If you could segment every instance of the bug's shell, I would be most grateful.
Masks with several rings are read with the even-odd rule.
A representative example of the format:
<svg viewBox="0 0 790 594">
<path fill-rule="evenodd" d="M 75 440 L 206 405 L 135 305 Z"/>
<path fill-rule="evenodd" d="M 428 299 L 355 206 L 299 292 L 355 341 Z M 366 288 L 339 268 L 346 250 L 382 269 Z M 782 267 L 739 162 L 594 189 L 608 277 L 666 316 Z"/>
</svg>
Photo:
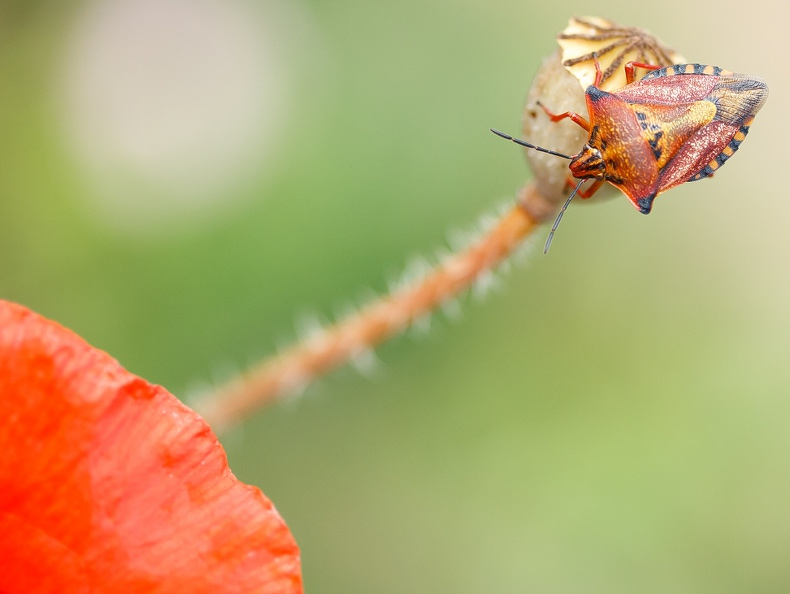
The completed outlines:
<svg viewBox="0 0 790 594">
<path fill-rule="evenodd" d="M 734 73 L 715 67 L 696 64 L 686 64 L 655 70 L 642 79 L 620 90 L 610 93 L 590 85 L 585 93 L 590 120 L 590 136 L 581 152 L 571 161 L 570 168 L 574 177 L 604 179 L 621 190 L 641 213 L 647 214 L 651 211 L 654 198 L 662 192 L 687 181 L 695 181 L 711 175 L 734 153 L 747 134 L 754 117 L 766 100 L 768 93 L 767 85 L 757 77 Z"/>
</svg>

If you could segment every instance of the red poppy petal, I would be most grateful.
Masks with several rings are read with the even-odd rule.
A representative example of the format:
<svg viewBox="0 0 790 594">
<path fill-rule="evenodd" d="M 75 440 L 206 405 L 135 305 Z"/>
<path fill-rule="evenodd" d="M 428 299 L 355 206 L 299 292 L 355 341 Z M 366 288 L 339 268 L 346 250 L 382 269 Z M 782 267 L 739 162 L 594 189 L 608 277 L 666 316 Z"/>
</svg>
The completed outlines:
<svg viewBox="0 0 790 594">
<path fill-rule="evenodd" d="M 203 420 L 161 387 L 150 384 L 124 370 L 114 359 L 84 342 L 80 337 L 16 304 L 0 301 L 0 548 L 0 593 L 43 592 L 164 593 L 243 593 L 289 594 L 302 592 L 299 550 L 282 518 L 259 489 L 239 482 L 229 470 L 224 450 Z"/>
</svg>

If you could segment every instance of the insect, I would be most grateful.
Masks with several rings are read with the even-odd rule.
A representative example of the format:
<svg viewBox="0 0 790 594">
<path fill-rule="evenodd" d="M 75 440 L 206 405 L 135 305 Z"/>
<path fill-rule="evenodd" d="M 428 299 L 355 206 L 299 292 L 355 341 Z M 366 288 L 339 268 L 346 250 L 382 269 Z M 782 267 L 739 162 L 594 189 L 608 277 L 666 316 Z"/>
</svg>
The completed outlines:
<svg viewBox="0 0 790 594">
<path fill-rule="evenodd" d="M 585 91 L 589 120 L 574 112 L 555 113 L 540 105 L 553 122 L 568 118 L 590 133 L 587 141 L 578 154 L 570 156 L 543 148 L 492 129 L 495 134 L 523 146 L 568 159 L 571 174 L 578 182 L 560 211 L 547 240 L 544 253 L 548 251 L 553 236 L 566 209 L 575 195 L 589 199 L 605 181 L 620 189 L 641 213 L 650 214 L 656 195 L 685 182 L 694 181 L 710 176 L 730 158 L 744 139 L 755 116 L 766 100 L 768 93 L 767 85 L 758 77 L 735 73 L 713 66 L 697 64 L 679 64 L 663 68 L 630 61 L 625 66 L 627 86 L 609 93 L 599 88 L 602 73 L 596 59 L 596 79 Z M 634 82 L 636 68 L 651 70 L 641 80 Z M 589 179 L 594 180 L 587 189 L 581 190 L 582 184 Z"/>
</svg>

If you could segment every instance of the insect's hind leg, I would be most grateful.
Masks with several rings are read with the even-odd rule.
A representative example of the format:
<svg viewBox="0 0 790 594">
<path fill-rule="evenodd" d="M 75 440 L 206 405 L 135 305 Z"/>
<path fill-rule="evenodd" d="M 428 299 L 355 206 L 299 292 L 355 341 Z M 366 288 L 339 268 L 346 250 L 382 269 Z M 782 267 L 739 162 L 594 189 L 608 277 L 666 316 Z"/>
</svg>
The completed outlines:
<svg viewBox="0 0 790 594">
<path fill-rule="evenodd" d="M 662 68 L 662 66 L 655 65 L 632 61 L 628 61 L 624 67 L 627 85 L 634 82 L 636 78 L 636 69 L 639 68 L 649 70 L 656 70 Z"/>
</svg>

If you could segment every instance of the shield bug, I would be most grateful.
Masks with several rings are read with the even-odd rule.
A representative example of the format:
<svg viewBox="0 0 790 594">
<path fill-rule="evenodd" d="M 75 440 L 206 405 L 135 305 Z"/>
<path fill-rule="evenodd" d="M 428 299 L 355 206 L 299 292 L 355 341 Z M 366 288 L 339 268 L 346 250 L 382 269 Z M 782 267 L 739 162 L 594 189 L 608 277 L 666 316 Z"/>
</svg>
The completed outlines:
<svg viewBox="0 0 790 594">
<path fill-rule="evenodd" d="M 589 120 L 574 112 L 555 113 L 540 105 L 553 122 L 568 118 L 588 132 L 588 140 L 578 154 L 570 156 L 545 149 L 495 130 L 496 134 L 523 146 L 569 159 L 571 176 L 579 180 L 557 216 L 544 251 L 548 251 L 554 232 L 571 200 L 577 193 L 584 198 L 591 197 L 605 181 L 620 189 L 641 213 L 649 215 L 656 195 L 685 182 L 698 180 L 712 175 L 738 148 L 768 94 L 767 86 L 760 78 L 731 72 L 714 66 L 695 64 L 678 64 L 664 68 L 630 61 L 625 66 L 627 86 L 609 93 L 599 88 L 602 72 L 596 60 L 595 83 L 587 87 L 585 94 Z M 651 70 L 641 80 L 635 81 L 635 68 Z M 585 191 L 580 188 L 587 179 L 594 180 Z"/>
</svg>

